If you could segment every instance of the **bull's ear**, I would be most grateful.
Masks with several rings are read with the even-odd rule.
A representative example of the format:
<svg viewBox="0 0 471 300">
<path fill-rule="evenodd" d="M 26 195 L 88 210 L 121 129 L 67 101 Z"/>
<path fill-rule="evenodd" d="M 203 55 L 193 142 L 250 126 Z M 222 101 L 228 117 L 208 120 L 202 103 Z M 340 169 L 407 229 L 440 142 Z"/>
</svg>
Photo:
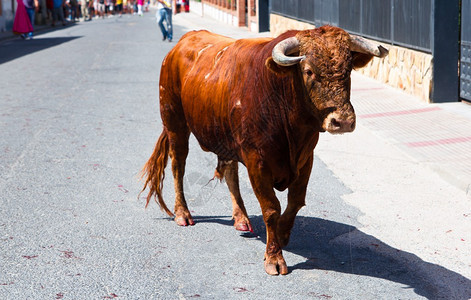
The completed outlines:
<svg viewBox="0 0 471 300">
<path fill-rule="evenodd" d="M 282 66 L 278 64 L 274 61 L 272 57 L 270 57 L 266 59 L 265 64 L 266 68 L 272 72 L 278 75 L 284 76 L 286 75 L 293 70 L 294 66 Z"/>
<path fill-rule="evenodd" d="M 354 69 L 358 69 L 363 67 L 365 66 L 372 60 L 373 56 L 373 55 L 352 51 L 353 61 L 352 59 Z"/>
</svg>

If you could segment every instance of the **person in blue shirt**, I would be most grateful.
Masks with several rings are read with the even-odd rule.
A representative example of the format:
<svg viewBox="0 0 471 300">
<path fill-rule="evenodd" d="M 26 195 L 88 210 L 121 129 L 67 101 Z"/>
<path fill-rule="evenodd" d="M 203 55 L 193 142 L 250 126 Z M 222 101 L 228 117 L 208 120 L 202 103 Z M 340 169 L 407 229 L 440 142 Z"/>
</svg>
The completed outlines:
<svg viewBox="0 0 471 300">
<path fill-rule="evenodd" d="M 64 5 L 64 0 L 53 0 L 53 17 L 52 26 L 55 26 L 55 23 L 59 18 L 62 23 L 63 26 L 67 25 L 66 24 L 64 17 L 63 7 Z"/>
<path fill-rule="evenodd" d="M 171 0 L 157 0 L 158 2 L 158 11 L 156 15 L 157 19 L 160 15 L 160 19 L 158 22 L 159 25 L 163 35 L 163 40 L 164 42 L 167 38 L 170 43 L 172 40 L 173 36 L 172 19 L 172 15 Z M 165 29 L 165 26 L 163 25 L 164 19 L 167 25 Z"/>
</svg>

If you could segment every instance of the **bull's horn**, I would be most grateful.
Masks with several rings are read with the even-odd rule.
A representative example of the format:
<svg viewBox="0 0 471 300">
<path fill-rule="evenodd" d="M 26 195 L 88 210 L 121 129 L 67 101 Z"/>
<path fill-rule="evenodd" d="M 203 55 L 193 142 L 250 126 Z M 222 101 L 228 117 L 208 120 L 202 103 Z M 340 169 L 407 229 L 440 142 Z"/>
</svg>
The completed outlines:
<svg viewBox="0 0 471 300">
<path fill-rule="evenodd" d="M 298 63 L 306 57 L 304 56 L 287 56 L 293 53 L 299 51 L 299 47 L 300 41 L 295 37 L 291 37 L 286 39 L 285 39 L 275 45 L 273 49 L 272 54 L 273 61 L 282 66 L 289 66 L 294 65 Z"/>
<path fill-rule="evenodd" d="M 350 44 L 352 52 L 353 51 L 373 55 L 381 58 L 386 56 L 387 55 L 389 51 L 385 48 L 384 47 L 373 42 L 367 40 L 362 37 L 354 35 L 350 35 L 351 39 L 351 44 Z"/>
</svg>

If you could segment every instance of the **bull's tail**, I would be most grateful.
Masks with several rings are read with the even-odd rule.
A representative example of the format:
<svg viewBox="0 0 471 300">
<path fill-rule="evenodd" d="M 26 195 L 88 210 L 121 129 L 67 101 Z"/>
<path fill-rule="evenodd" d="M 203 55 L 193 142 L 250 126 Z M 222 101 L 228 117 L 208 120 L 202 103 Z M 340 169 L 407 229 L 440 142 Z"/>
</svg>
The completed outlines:
<svg viewBox="0 0 471 300">
<path fill-rule="evenodd" d="M 142 178 L 146 177 L 145 182 L 143 189 L 141 193 L 149 186 L 150 190 L 147 198 L 146 207 L 148 206 L 151 199 L 154 196 L 160 207 L 163 210 L 170 216 L 173 217 L 174 215 L 167 207 L 162 197 L 162 193 L 163 183 L 165 176 L 165 168 L 167 164 L 168 160 L 169 150 L 169 141 L 167 132 L 165 128 L 164 129 L 158 140 L 153 153 L 150 158 L 145 165 L 142 171 Z"/>
</svg>

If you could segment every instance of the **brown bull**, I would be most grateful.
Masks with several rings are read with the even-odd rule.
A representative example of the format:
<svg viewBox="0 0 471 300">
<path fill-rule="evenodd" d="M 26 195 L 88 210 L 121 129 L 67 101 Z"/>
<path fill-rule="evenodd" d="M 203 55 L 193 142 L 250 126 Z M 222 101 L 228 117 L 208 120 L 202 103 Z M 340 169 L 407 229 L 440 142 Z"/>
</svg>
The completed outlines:
<svg viewBox="0 0 471 300">
<path fill-rule="evenodd" d="M 355 113 L 350 101 L 350 75 L 352 68 L 363 67 L 373 56 L 384 57 L 388 50 L 334 27 L 325 26 L 312 30 L 287 32 L 274 39 L 266 38 L 236 40 L 204 31 L 187 33 L 168 54 L 162 64 L 160 79 L 160 110 L 163 123 L 163 131 L 150 158 L 143 171 L 146 178 L 144 189 L 150 187 L 147 204 L 153 196 L 157 197 L 159 205 L 182 226 L 195 224 L 184 199 L 183 182 L 190 133 L 194 134 L 203 149 L 214 153 L 219 157 L 215 176 L 226 179 L 232 200 L 234 225 L 237 230 L 248 231 L 252 228 L 240 194 L 238 180 L 238 161 L 245 165 L 255 194 L 260 204 L 267 232 L 265 259 L 265 271 L 270 275 L 287 274 L 288 270 L 281 250 L 288 242 L 297 212 L 305 203 L 306 190 L 313 161 L 313 151 L 318 141 L 320 132 L 340 133 L 351 132 L 355 127 Z M 162 198 L 162 190 L 165 168 L 170 153 L 176 194 L 174 215 L 167 207 Z M 273 188 L 280 190 L 288 189 L 288 205 L 283 214 Z"/>
</svg>

